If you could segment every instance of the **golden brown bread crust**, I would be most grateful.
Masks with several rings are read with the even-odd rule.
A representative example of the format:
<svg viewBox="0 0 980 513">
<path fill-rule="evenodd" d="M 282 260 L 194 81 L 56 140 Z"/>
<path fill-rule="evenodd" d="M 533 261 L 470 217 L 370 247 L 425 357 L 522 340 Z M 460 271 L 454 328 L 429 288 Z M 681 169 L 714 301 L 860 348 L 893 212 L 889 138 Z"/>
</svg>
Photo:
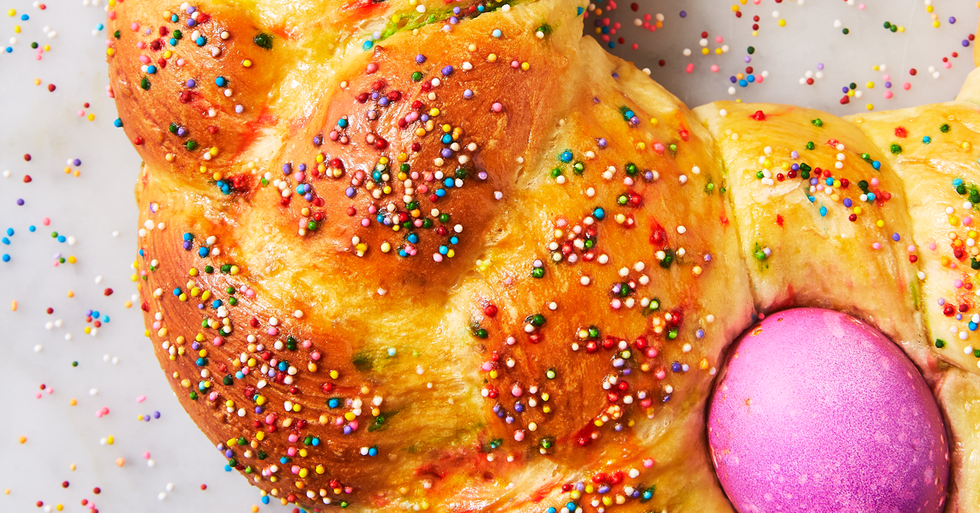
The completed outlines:
<svg viewBox="0 0 980 513">
<path fill-rule="evenodd" d="M 139 180 L 141 293 L 149 337 L 182 404 L 234 467 L 279 499 L 315 509 L 341 504 L 361 509 L 526 510 L 617 507 L 629 511 L 731 511 L 706 458 L 703 409 L 724 347 L 761 312 L 792 305 L 835 307 L 864 317 L 901 342 L 930 379 L 938 379 L 913 294 L 920 263 L 909 259 L 903 243 L 882 238 L 912 231 L 901 184 L 865 134 L 831 116 L 809 161 L 835 163 L 837 151 L 824 140 L 842 140 L 850 153 L 840 174 L 856 183 L 869 173 L 861 151 L 884 163 L 880 189 L 893 194 L 854 224 L 842 202 L 857 186 L 842 191 L 827 219 L 800 193 L 796 202 L 774 194 L 767 208 L 751 162 L 770 145 L 780 166 L 812 137 L 811 113 L 782 107 L 725 105 L 730 117 L 717 120 L 717 104 L 693 113 L 631 65 L 608 56 L 590 39 L 581 39 L 580 5 L 567 0 L 459 5 L 458 14 L 439 3 L 409 1 L 299 4 L 206 2 L 193 7 L 129 0 L 110 11 L 111 31 L 121 31 L 110 52 L 110 71 L 124 127 L 146 163 Z M 201 47 L 184 35 L 175 48 L 160 37 L 180 27 L 208 38 Z M 767 273 L 755 257 L 754 240 L 767 240 L 775 251 Z M 803 241 L 772 219 L 774 211 L 793 225 L 809 227 Z M 741 148 L 724 141 L 747 125 Z M 831 273 L 807 272 L 808 261 L 822 262 Z M 153 75 L 142 69 L 141 55 L 160 66 Z M 756 109 L 773 116 L 759 132 Z M 192 9 L 201 23 L 186 28 Z"/>
</svg>

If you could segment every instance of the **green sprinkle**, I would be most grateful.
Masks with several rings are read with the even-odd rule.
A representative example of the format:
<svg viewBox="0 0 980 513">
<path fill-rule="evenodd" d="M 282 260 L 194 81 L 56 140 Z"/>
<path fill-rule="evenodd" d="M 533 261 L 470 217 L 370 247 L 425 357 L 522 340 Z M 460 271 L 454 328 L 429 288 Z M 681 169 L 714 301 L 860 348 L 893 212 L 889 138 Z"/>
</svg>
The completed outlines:
<svg viewBox="0 0 980 513">
<path fill-rule="evenodd" d="M 935 342 L 935 347 L 941 349 L 945 347 L 946 346 L 946 342 L 944 340 L 940 339 L 937 338 Z"/>
<path fill-rule="evenodd" d="M 264 49 L 268 50 L 272 50 L 272 36 L 264 33 L 260 33 L 253 38 L 253 42 L 258 46 Z"/>
<path fill-rule="evenodd" d="M 890 146 L 890 150 L 892 154 L 897 155 L 901 153 L 903 148 L 899 145 L 897 144 L 893 144 Z"/>
<path fill-rule="evenodd" d="M 822 127 L 823 125 L 823 123 L 821 119 L 820 118 L 816 118 L 811 121 L 812 124 L 817 127 Z"/>
<path fill-rule="evenodd" d="M 534 278 L 538 278 L 539 279 L 544 277 L 545 271 L 543 267 L 537 267 L 532 270 L 532 275 Z"/>
</svg>

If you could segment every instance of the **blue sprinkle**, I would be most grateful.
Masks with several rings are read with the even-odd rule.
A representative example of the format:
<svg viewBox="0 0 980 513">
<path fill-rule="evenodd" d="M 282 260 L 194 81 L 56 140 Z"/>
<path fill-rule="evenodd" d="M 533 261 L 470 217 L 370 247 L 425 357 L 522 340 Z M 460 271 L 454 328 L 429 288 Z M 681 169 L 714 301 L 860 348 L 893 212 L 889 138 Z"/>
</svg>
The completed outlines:
<svg viewBox="0 0 980 513">
<path fill-rule="evenodd" d="M 203 247 L 199 248 L 198 253 L 201 258 L 208 256 L 209 251 L 207 247 Z"/>
<path fill-rule="evenodd" d="M 922 140 L 923 144 L 930 144 L 931 142 L 931 137 L 927 136 L 924 136 Z"/>
<path fill-rule="evenodd" d="M 964 184 L 964 182 L 961 178 L 957 178 L 953 180 L 952 185 L 955 187 L 959 187 L 959 186 Z"/>
<path fill-rule="evenodd" d="M 224 87 L 227 83 L 228 82 L 226 78 L 221 76 L 220 76 L 215 79 L 215 81 L 216 85 L 220 87 Z"/>
<path fill-rule="evenodd" d="M 199 36 L 195 41 L 195 43 L 199 46 L 203 46 L 207 43 L 207 39 L 203 36 Z"/>
<path fill-rule="evenodd" d="M 605 215 L 604 209 L 597 207 L 593 212 L 593 218 L 594 216 L 597 220 L 601 220 L 604 219 Z"/>
<path fill-rule="evenodd" d="M 745 79 L 742 79 L 738 81 L 738 84 L 742 87 L 747 87 L 748 83 Z"/>
<path fill-rule="evenodd" d="M 2 257 L 3 262 L 9 262 L 11 258 L 9 254 L 3 254 Z"/>
<path fill-rule="evenodd" d="M 867 194 L 868 200 L 869 202 L 873 202 L 876 198 L 876 195 L 873 193 L 869 193 Z"/>
<path fill-rule="evenodd" d="M 152 75 L 156 73 L 157 69 L 155 66 L 151 65 L 149 66 L 147 66 L 147 73 Z"/>
<path fill-rule="evenodd" d="M 10 243 L 10 239 L 6 237 L 3 237 L 0 241 L 1 242 L 6 245 L 9 245 Z"/>
<path fill-rule="evenodd" d="M 66 237 L 62 235 L 58 235 L 57 239 L 59 243 L 63 243 L 66 241 Z"/>
<path fill-rule="evenodd" d="M 34 232 L 36 231 L 36 227 L 34 225 L 30 225 L 28 229 L 29 229 L 29 231 L 33 233 Z"/>
<path fill-rule="evenodd" d="M 754 83 L 756 79 L 754 75 L 749 75 L 746 77 L 749 83 Z"/>
<path fill-rule="evenodd" d="M 441 246 L 438 248 L 438 252 L 442 255 L 446 255 L 448 253 L 448 249 L 450 249 L 446 246 Z"/>
<path fill-rule="evenodd" d="M 825 217 L 826 216 L 828 211 L 826 207 L 825 206 L 821 206 L 820 209 L 820 213 L 821 217 Z"/>
<path fill-rule="evenodd" d="M 123 123 L 121 119 L 120 118 L 116 118 L 113 122 L 113 125 L 117 128 L 121 128 L 123 125 Z"/>
<path fill-rule="evenodd" d="M 873 168 L 876 170 L 880 170 L 881 165 L 880 161 L 874 161 L 872 164 Z"/>
<path fill-rule="evenodd" d="M 496 38 L 500 38 L 502 35 L 502 31 L 499 29 L 494 29 L 492 32 L 492 36 Z"/>
<path fill-rule="evenodd" d="M 23 21 L 25 21 L 29 20 L 29 15 L 25 14 L 22 14 L 20 19 Z"/>
</svg>

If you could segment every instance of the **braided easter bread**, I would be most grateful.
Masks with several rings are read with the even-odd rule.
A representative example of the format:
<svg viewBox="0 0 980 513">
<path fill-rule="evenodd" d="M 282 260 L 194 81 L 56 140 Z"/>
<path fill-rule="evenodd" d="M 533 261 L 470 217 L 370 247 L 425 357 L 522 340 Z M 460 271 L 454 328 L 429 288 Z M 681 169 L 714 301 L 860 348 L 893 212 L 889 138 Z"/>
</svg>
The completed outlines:
<svg viewBox="0 0 980 513">
<path fill-rule="evenodd" d="M 849 119 L 796 107 L 715 103 L 692 111 L 632 65 L 608 55 L 581 31 L 584 4 L 570 0 L 355 1 L 204 1 L 191 5 L 158 0 L 117 0 L 110 10 L 110 78 L 124 129 L 144 161 L 135 193 L 140 206 L 139 278 L 148 336 L 181 404 L 234 468 L 278 500 L 317 510 L 336 505 L 360 509 L 515 510 L 733 511 L 713 472 L 705 435 L 705 405 L 726 346 L 760 314 L 794 306 L 817 306 L 847 312 L 876 326 L 904 349 L 936 391 L 953 435 L 950 511 L 978 511 L 978 469 L 967 462 L 980 456 L 977 361 L 974 278 L 978 250 L 965 202 L 977 205 L 980 75 L 974 74 L 959 101 Z"/>
</svg>

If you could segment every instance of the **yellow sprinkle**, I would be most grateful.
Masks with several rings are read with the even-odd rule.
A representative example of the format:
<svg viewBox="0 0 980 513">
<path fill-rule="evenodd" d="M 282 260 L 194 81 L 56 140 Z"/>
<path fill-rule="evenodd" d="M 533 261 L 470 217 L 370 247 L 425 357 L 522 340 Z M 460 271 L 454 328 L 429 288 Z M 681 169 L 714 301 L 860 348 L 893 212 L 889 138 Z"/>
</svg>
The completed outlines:
<svg viewBox="0 0 980 513">
<path fill-rule="evenodd" d="M 494 63 L 497 59 L 497 55 L 492 53 L 490 55 L 489 53 L 487 60 L 492 63 L 493 61 Z"/>
<path fill-rule="evenodd" d="M 21 33 L 21 27 L 18 25 L 14 27 L 15 34 L 16 33 Z"/>
<path fill-rule="evenodd" d="M 18 305 L 16 300 L 13 300 L 11 304 L 11 310 L 13 311 L 17 311 L 17 307 Z"/>
<path fill-rule="evenodd" d="M 38 78 L 37 77 L 34 81 L 34 83 L 36 86 L 41 85 L 42 81 Z"/>
<path fill-rule="evenodd" d="M 250 60 L 247 59 L 242 62 L 242 65 L 247 68 L 251 67 L 252 63 Z"/>
<path fill-rule="evenodd" d="M 77 404 L 77 400 L 74 398 L 72 398 L 69 402 L 70 406 L 76 406 Z"/>
<path fill-rule="evenodd" d="M 69 256 L 67 260 L 69 264 L 70 263 L 73 264 L 77 262 L 77 260 L 75 256 Z"/>
<path fill-rule="evenodd" d="M 786 26 L 786 22 L 785 19 L 781 19 L 778 21 L 778 25 L 781 27 L 785 27 Z"/>
<path fill-rule="evenodd" d="M 16 10 L 14 9 L 9 9 L 8 12 L 8 16 L 12 17 L 16 15 Z"/>
<path fill-rule="evenodd" d="M 873 110 L 874 108 L 873 104 L 870 103 L 866 105 L 866 109 L 869 111 Z"/>
<path fill-rule="evenodd" d="M 74 296 L 74 295 L 73 291 L 69 290 L 67 295 L 69 298 L 73 298 Z"/>
<path fill-rule="evenodd" d="M 526 71 L 529 70 L 530 66 L 531 65 L 527 62 L 523 62 L 521 65 L 522 70 Z"/>
<path fill-rule="evenodd" d="M 18 439 L 19 444 L 23 444 L 27 441 L 26 437 L 22 436 L 21 435 Z"/>
</svg>

